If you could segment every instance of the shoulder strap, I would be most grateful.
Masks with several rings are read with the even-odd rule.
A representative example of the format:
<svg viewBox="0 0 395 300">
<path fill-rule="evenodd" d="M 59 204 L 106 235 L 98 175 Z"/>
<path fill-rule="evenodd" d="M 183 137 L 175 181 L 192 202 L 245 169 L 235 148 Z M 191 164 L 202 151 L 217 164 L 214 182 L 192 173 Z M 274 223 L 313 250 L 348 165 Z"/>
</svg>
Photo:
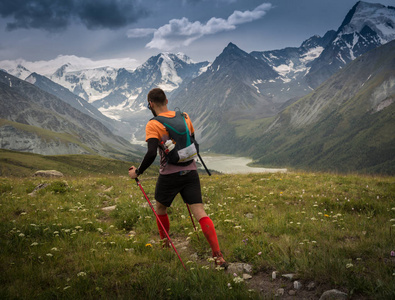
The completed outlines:
<svg viewBox="0 0 395 300">
<path fill-rule="evenodd" d="M 186 146 L 189 146 L 191 143 L 189 129 L 186 122 L 184 115 L 180 111 L 176 111 L 175 117 L 171 117 L 157 116 L 151 119 L 152 120 L 156 120 L 163 124 L 166 128 L 171 130 L 177 134 L 180 135 L 186 135 Z M 182 117 L 182 122 L 181 120 Z"/>
</svg>

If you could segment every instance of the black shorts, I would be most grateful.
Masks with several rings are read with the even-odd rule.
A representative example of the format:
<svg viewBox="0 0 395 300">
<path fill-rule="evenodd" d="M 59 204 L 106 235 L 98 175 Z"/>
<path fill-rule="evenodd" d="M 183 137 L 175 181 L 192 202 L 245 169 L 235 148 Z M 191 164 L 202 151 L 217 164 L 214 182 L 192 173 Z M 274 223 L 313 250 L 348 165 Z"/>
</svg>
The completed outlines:
<svg viewBox="0 0 395 300">
<path fill-rule="evenodd" d="M 167 207 L 170 207 L 176 195 L 179 193 L 185 203 L 190 204 L 202 203 L 202 199 L 200 181 L 198 173 L 195 169 L 191 171 L 187 171 L 187 173 L 183 174 L 179 172 L 177 173 L 166 175 L 159 175 L 156 185 L 155 194 L 155 199 L 163 205 Z"/>
</svg>

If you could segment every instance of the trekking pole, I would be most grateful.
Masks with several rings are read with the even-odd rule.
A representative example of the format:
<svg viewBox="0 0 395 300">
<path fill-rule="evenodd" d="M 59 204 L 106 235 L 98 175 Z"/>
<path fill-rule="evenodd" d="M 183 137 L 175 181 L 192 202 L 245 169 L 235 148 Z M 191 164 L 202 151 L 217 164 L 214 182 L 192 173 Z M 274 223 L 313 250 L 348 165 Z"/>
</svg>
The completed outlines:
<svg viewBox="0 0 395 300">
<path fill-rule="evenodd" d="M 211 176 L 211 174 L 207 167 L 206 166 L 199 153 L 197 154 L 200 160 L 209 176 Z"/>
<path fill-rule="evenodd" d="M 154 213 L 156 218 L 156 219 L 165 233 L 174 250 L 183 266 L 186 271 L 186 268 L 182 260 L 175 247 L 166 230 L 164 226 L 158 216 L 153 206 L 145 192 L 140 183 L 137 177 L 135 180 L 137 184 L 140 188 L 146 199 L 150 207 Z"/>
<path fill-rule="evenodd" d="M 198 240 L 200 241 L 196 226 L 195 225 L 190 209 L 188 204 L 185 205 L 187 206 L 190 217 L 195 231 L 197 235 Z"/>
</svg>

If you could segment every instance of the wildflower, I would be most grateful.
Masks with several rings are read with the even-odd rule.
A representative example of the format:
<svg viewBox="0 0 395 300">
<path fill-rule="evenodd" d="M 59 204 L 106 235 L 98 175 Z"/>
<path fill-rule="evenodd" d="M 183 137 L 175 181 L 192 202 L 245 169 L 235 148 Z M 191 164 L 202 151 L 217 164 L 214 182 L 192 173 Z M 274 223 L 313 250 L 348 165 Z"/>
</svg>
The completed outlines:
<svg viewBox="0 0 395 300">
<path fill-rule="evenodd" d="M 98 231 L 101 233 L 103 233 L 103 229 L 101 228 L 97 228 L 97 232 Z"/>
<path fill-rule="evenodd" d="M 50 250 L 53 251 L 59 251 L 58 248 L 54 247 Z"/>
<path fill-rule="evenodd" d="M 53 257 L 53 254 L 49 253 L 47 253 L 46 256 L 49 257 Z"/>
<path fill-rule="evenodd" d="M 25 234 L 21 233 L 20 232 L 19 237 L 25 237 Z"/>
<path fill-rule="evenodd" d="M 262 253 L 263 252 L 258 252 L 257 255 L 261 255 Z"/>
<path fill-rule="evenodd" d="M 87 274 L 84 272 L 79 272 L 77 275 L 77 277 L 85 277 Z"/>
<path fill-rule="evenodd" d="M 347 270 L 348 269 L 353 267 L 353 264 L 352 263 L 348 263 L 346 266 Z"/>
<path fill-rule="evenodd" d="M 231 283 L 228 283 L 227 285 L 229 289 L 232 289 Z M 395 276 L 395 273 L 394 274 Z"/>
<path fill-rule="evenodd" d="M 328 214 L 324 214 L 325 217 L 329 217 L 329 215 Z"/>
<path fill-rule="evenodd" d="M 238 276 L 238 277 L 233 278 L 233 280 L 236 284 L 240 283 L 244 281 L 243 278 L 242 278 Z"/>
<path fill-rule="evenodd" d="M 33 242 L 30 246 L 37 246 L 39 244 L 37 242 Z"/>
<path fill-rule="evenodd" d="M 152 247 L 152 244 L 148 243 L 144 246 L 147 247 Z"/>
</svg>

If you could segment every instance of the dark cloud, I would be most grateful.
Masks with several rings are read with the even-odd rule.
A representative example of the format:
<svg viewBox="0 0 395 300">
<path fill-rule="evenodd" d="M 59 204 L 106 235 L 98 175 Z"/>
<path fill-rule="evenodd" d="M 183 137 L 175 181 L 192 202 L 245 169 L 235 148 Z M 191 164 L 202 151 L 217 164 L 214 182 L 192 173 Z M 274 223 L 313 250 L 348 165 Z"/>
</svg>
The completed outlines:
<svg viewBox="0 0 395 300">
<path fill-rule="evenodd" d="M 43 29 L 49 31 L 57 31 L 66 29 L 72 22 L 81 22 L 89 29 L 97 29 L 104 28 L 115 29 L 120 28 L 137 21 L 138 19 L 148 15 L 148 10 L 141 6 L 139 0 L 1 0 L 0 5 L 0 16 L 4 18 L 12 18 L 11 22 L 7 23 L 7 30 L 14 30 L 20 28 L 32 28 Z"/>
</svg>

